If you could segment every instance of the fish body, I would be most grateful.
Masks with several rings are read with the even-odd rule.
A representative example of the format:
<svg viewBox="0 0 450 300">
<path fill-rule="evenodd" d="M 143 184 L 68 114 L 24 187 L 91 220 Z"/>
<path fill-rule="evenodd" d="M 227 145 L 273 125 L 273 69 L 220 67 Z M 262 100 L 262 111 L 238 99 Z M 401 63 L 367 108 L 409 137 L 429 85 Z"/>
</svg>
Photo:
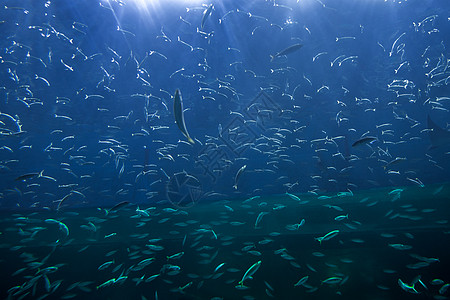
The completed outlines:
<svg viewBox="0 0 450 300">
<path fill-rule="evenodd" d="M 305 276 L 301 278 L 298 282 L 294 284 L 295 287 L 300 286 L 305 284 L 309 277 L 310 276 Z"/>
<path fill-rule="evenodd" d="M 356 141 L 352 144 L 352 147 L 360 146 L 360 145 L 372 143 L 373 141 L 377 140 L 377 138 L 373 136 L 367 136 L 365 137 L 360 139 Z"/>
<path fill-rule="evenodd" d="M 384 166 L 382 167 L 385 169 L 392 165 L 396 164 L 403 161 L 406 161 L 406 158 L 402 157 L 396 157 L 395 159 L 390 161 Z"/>
<path fill-rule="evenodd" d="M 114 264 L 114 260 L 110 261 L 104 263 L 98 267 L 98 270 L 103 270 L 107 268 L 113 264 Z"/>
<path fill-rule="evenodd" d="M 185 124 L 183 106 L 181 93 L 179 89 L 177 89 L 175 93 L 174 100 L 174 109 L 175 121 L 178 127 L 183 134 L 187 139 L 189 143 L 194 144 L 194 140 L 190 137 Z"/>
<path fill-rule="evenodd" d="M 341 221 L 345 219 L 348 219 L 348 214 L 346 215 L 341 215 L 334 218 L 334 220 L 339 221 Z"/>
<path fill-rule="evenodd" d="M 336 236 L 339 232 L 339 230 L 334 230 L 332 231 L 331 231 L 325 235 L 326 236 L 316 238 L 316 239 L 320 244 L 323 241 L 325 241 L 330 239 Z"/>
<path fill-rule="evenodd" d="M 412 249 L 412 246 L 403 244 L 389 244 L 389 246 L 397 250 L 408 250 Z"/>
<path fill-rule="evenodd" d="M 201 22 L 201 29 L 203 30 L 205 24 L 207 19 L 211 14 L 213 9 L 213 4 L 210 4 L 205 10 L 203 14 L 203 16 Z"/>
<path fill-rule="evenodd" d="M 97 290 L 101 288 L 113 285 L 115 282 L 116 284 L 116 279 L 114 278 L 111 279 L 103 283 L 96 287 Z"/>
<path fill-rule="evenodd" d="M 167 256 L 167 260 L 173 259 L 177 259 L 181 258 L 184 254 L 184 252 L 181 252 L 174 254 L 170 256 Z"/>
<path fill-rule="evenodd" d="M 329 284 L 331 285 L 340 283 L 343 279 L 344 278 L 338 277 L 330 277 L 328 278 L 324 280 L 323 280 L 321 284 Z"/>
<path fill-rule="evenodd" d="M 225 263 L 222 263 L 220 264 L 215 268 L 214 273 L 218 271 L 221 267 L 225 265 Z"/>
<path fill-rule="evenodd" d="M 108 210 L 106 210 L 106 213 L 108 216 L 109 212 L 110 212 L 119 210 L 129 205 L 131 203 L 128 201 L 123 201 L 121 202 L 120 202 L 115 205 Z"/>
<path fill-rule="evenodd" d="M 149 259 L 144 259 L 140 261 L 137 265 L 137 268 L 140 269 L 141 269 L 151 264 L 154 260 L 154 258 L 147 258 Z"/>
<path fill-rule="evenodd" d="M 234 183 L 233 188 L 237 190 L 238 186 L 237 186 L 239 179 L 246 168 L 247 166 L 245 165 L 241 167 L 236 174 L 235 179 L 235 185 Z"/>
<path fill-rule="evenodd" d="M 255 222 L 255 226 L 253 227 L 258 228 L 258 225 L 261 221 L 264 216 L 268 214 L 267 212 L 261 212 L 257 217 L 256 221 Z"/>
<path fill-rule="evenodd" d="M 276 58 L 282 56 L 290 54 L 298 50 L 303 47 L 303 44 L 294 44 L 284 49 L 272 56 L 271 57 L 271 61 L 272 61 Z"/>
<path fill-rule="evenodd" d="M 400 279 L 398 279 L 398 283 L 399 285 L 404 291 L 415 294 L 418 294 L 418 292 L 415 288 L 415 284 L 410 285 L 405 283 Z"/>
<path fill-rule="evenodd" d="M 255 274 L 258 270 L 260 268 L 261 262 L 262 261 L 259 261 L 255 263 L 246 271 L 241 280 L 238 284 L 239 287 L 244 287 L 244 281 L 247 279 L 251 278 L 251 276 Z"/>
<path fill-rule="evenodd" d="M 15 178 L 15 181 L 27 181 L 25 180 L 31 179 L 37 177 L 41 177 L 44 171 L 43 169 L 41 172 L 37 173 L 30 173 L 24 174 Z"/>
<path fill-rule="evenodd" d="M 287 192 L 286 191 L 286 195 L 287 195 L 292 199 L 296 201 L 299 201 L 300 203 L 301 200 L 298 196 L 291 194 Z"/>
</svg>

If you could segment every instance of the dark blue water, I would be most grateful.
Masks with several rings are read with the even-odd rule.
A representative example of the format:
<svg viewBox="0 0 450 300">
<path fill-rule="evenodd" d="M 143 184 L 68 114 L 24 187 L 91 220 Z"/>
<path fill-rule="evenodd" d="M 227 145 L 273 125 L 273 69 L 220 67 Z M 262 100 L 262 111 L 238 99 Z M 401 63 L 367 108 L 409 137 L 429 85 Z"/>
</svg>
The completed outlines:
<svg viewBox="0 0 450 300">
<path fill-rule="evenodd" d="M 264 298 L 297 299 L 295 281 L 308 274 L 313 282 L 298 297 L 323 298 L 357 295 L 378 298 L 416 297 L 446 299 L 448 255 L 440 250 L 433 252 L 425 240 L 431 236 L 444 245 L 449 241 L 445 201 L 448 197 L 450 138 L 450 60 L 449 56 L 450 6 L 446 1 L 323 1 L 316 0 L 282 1 L 32 1 L 5 1 L 0 8 L 0 210 L 6 218 L 0 229 L 3 234 L 4 296 L 29 299 L 86 297 L 85 292 L 93 297 L 146 299 L 180 297 L 203 299 L 260 299 Z M 324 256 L 345 253 L 371 262 L 364 266 L 338 255 L 324 266 L 302 257 L 318 251 L 316 238 L 334 230 L 341 230 Z M 141 273 L 132 266 L 145 257 L 155 257 L 149 276 L 159 274 L 151 294 L 139 290 Z M 264 278 L 249 280 L 254 286 L 242 292 L 236 285 L 248 268 L 260 259 Z M 440 261 L 410 269 L 412 262 L 392 259 L 392 251 L 403 257 L 439 257 Z M 166 256 L 184 251 L 181 272 L 168 276 Z M 111 257 L 118 268 L 109 278 L 96 268 L 107 260 L 104 254 L 117 249 Z M 275 251 L 284 248 L 300 255 L 280 270 Z M 266 238 L 274 239 L 261 249 L 259 258 L 241 249 Z M 211 269 L 234 260 L 234 268 L 212 280 Z M 200 259 L 190 252 L 205 246 L 211 253 L 203 255 L 205 270 L 195 272 Z M 122 279 L 104 289 L 118 288 L 121 292 L 107 294 L 97 286 L 111 278 Z M 290 229 L 304 219 L 307 226 L 296 242 Z M 145 249 L 149 239 L 160 238 L 163 250 Z M 91 257 L 90 266 L 72 278 L 73 268 Z M 179 89 L 184 110 L 174 109 L 175 90 Z M 191 282 L 188 295 L 172 290 Z M 261 233 L 255 223 L 259 214 L 267 227 Z M 398 250 L 387 244 L 415 245 L 410 249 Z M 391 243 L 382 234 L 387 233 L 402 237 Z M 47 274 L 40 268 L 65 263 Z M 386 260 L 393 264 L 373 271 L 374 266 Z M 134 239 L 133 234 L 144 230 L 152 235 Z M 214 232 L 212 244 L 199 237 Z M 416 288 L 404 291 L 397 279 Z M 348 215 L 346 226 L 333 218 Z M 392 220 L 393 224 L 379 229 L 374 225 Z M 269 277 L 275 272 L 286 272 L 286 278 Z M 174 120 L 183 114 L 186 129 Z M 338 277 L 333 284 L 320 283 L 330 277 Z M 324 208 L 335 212 L 332 217 L 323 212 Z M 275 214 L 280 220 L 273 224 L 270 220 Z M 96 231 L 105 222 L 106 232 Z M 430 282 L 440 276 L 444 283 Z M 244 200 L 254 197 L 251 207 Z"/>
</svg>

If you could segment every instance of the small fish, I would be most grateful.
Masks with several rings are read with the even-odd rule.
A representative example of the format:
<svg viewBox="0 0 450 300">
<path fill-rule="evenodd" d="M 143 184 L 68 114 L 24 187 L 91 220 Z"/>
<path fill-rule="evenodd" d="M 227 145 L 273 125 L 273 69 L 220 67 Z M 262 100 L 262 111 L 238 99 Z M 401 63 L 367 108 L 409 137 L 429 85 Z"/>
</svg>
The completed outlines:
<svg viewBox="0 0 450 300">
<path fill-rule="evenodd" d="M 178 288 L 178 289 L 180 292 L 189 287 L 194 283 L 192 281 L 183 286 Z"/>
<path fill-rule="evenodd" d="M 411 293 L 418 294 L 418 292 L 415 288 L 415 284 L 409 285 L 405 283 L 400 279 L 398 279 L 398 283 L 401 288 L 405 291 Z"/>
<path fill-rule="evenodd" d="M 145 267 L 152 263 L 154 260 L 154 258 L 147 258 L 149 259 L 145 259 L 141 261 L 137 264 L 140 267 Z"/>
<path fill-rule="evenodd" d="M 114 278 L 111 279 L 103 283 L 96 287 L 97 290 L 101 288 L 113 285 L 115 282 L 116 284 L 116 279 Z"/>
<path fill-rule="evenodd" d="M 272 61 L 276 58 L 282 56 L 290 54 L 298 50 L 304 46 L 301 44 L 294 44 L 279 52 L 272 56 L 271 57 L 271 61 Z"/>
<path fill-rule="evenodd" d="M 233 188 L 237 190 L 238 186 L 237 187 L 238 181 L 240 177 L 244 171 L 246 169 L 247 165 L 245 165 L 241 167 L 236 174 L 235 179 L 235 185 L 234 183 Z"/>
<path fill-rule="evenodd" d="M 15 181 L 25 181 L 29 179 L 37 177 L 41 177 L 44 171 L 43 169 L 41 172 L 37 173 L 30 173 L 24 174 L 15 178 Z"/>
<path fill-rule="evenodd" d="M 260 212 L 255 222 L 255 226 L 253 227 L 258 228 L 258 225 L 261 221 L 264 216 L 268 214 L 268 212 Z"/>
<path fill-rule="evenodd" d="M 223 129 L 221 124 L 219 122 L 218 128 L 218 132 L 220 137 L 222 137 L 222 135 Z"/>
<path fill-rule="evenodd" d="M 329 285 L 337 284 L 341 282 L 343 278 L 339 277 L 332 277 L 328 278 L 322 281 L 321 284 L 331 284 Z"/>
<path fill-rule="evenodd" d="M 69 230 L 67 226 L 67 225 L 60 221 L 53 219 L 46 219 L 45 222 L 49 224 L 57 224 L 59 225 L 59 229 L 64 232 L 67 237 L 69 234 Z"/>
<path fill-rule="evenodd" d="M 308 279 L 309 277 L 310 276 L 305 276 L 301 278 L 298 282 L 293 285 L 296 287 L 302 285 L 304 285 Z"/>
<path fill-rule="evenodd" d="M 403 250 L 401 251 L 408 250 L 412 249 L 412 246 L 403 244 L 387 244 L 391 247 L 397 250 Z"/>
<path fill-rule="evenodd" d="M 339 232 L 339 230 L 334 230 L 332 231 L 331 231 L 325 235 L 326 236 L 316 238 L 316 239 L 320 244 L 323 241 L 325 241 L 330 239 L 336 236 Z"/>
<path fill-rule="evenodd" d="M 222 263 L 220 264 L 215 268 L 214 273 L 218 271 L 221 267 L 225 265 L 225 263 Z"/>
<path fill-rule="evenodd" d="M 106 214 L 108 214 L 110 212 L 119 210 L 130 204 L 131 203 L 127 201 L 124 201 L 120 202 L 112 207 L 108 210 L 106 210 Z"/>
<path fill-rule="evenodd" d="M 408 159 L 401 157 L 396 157 L 395 159 L 389 162 L 385 165 L 382 167 L 385 169 L 390 166 L 398 163 L 402 161 L 406 161 Z"/>
<path fill-rule="evenodd" d="M 341 215 L 334 218 L 334 220 L 339 221 L 341 221 L 345 219 L 348 219 L 348 214 L 346 215 Z"/>
<path fill-rule="evenodd" d="M 244 286 L 244 281 L 248 279 L 257 272 L 260 267 L 261 263 L 261 261 L 257 261 L 259 262 L 254 263 L 245 273 L 242 278 L 240 282 L 239 280 L 238 287 L 242 288 L 246 286 Z"/>
<path fill-rule="evenodd" d="M 184 254 L 184 252 L 181 252 L 174 254 L 170 256 L 167 256 L 167 260 L 173 259 L 177 259 L 181 258 Z"/>
<path fill-rule="evenodd" d="M 356 141 L 352 144 L 352 148 L 353 147 L 359 146 L 365 144 L 369 144 L 376 140 L 377 140 L 377 138 L 373 136 L 367 136 L 365 137 L 360 139 Z"/>
<path fill-rule="evenodd" d="M 301 202 L 301 200 L 298 196 L 291 194 L 287 192 L 286 191 L 286 195 L 288 195 L 291 199 Z"/>
<path fill-rule="evenodd" d="M 213 4 L 210 4 L 205 10 L 203 14 L 203 16 L 201 22 L 201 29 L 203 30 L 205 24 L 207 19 L 211 14 L 213 9 Z"/>
<path fill-rule="evenodd" d="M 194 144 L 194 140 L 190 137 L 188 132 L 187 131 L 184 119 L 184 115 L 182 99 L 181 93 L 179 89 L 177 89 L 175 93 L 174 100 L 174 112 L 176 124 L 177 124 L 180 130 L 187 139 L 189 143 Z"/>
<path fill-rule="evenodd" d="M 107 268 L 113 264 L 114 264 L 114 260 L 110 261 L 104 263 L 98 267 L 98 270 L 103 270 Z"/>
</svg>

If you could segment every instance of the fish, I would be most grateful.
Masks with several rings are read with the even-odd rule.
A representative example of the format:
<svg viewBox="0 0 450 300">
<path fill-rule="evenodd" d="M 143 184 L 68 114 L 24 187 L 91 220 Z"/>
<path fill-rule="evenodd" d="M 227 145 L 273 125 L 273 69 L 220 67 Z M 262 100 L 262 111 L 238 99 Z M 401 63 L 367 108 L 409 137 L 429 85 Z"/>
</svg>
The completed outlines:
<svg viewBox="0 0 450 300">
<path fill-rule="evenodd" d="M 411 293 L 418 294 L 418 292 L 415 288 L 415 284 L 409 285 L 405 283 L 400 279 L 398 279 L 398 283 L 401 288 L 405 291 Z"/>
<path fill-rule="evenodd" d="M 309 277 L 308 275 L 303 277 L 298 281 L 298 282 L 293 285 L 296 287 L 302 285 L 304 285 L 305 284 Z"/>
<path fill-rule="evenodd" d="M 408 250 L 412 249 L 412 246 L 403 244 L 387 244 L 391 247 L 397 250 Z"/>
<path fill-rule="evenodd" d="M 257 272 L 261 265 L 261 261 L 259 261 L 255 263 L 250 267 L 247 270 L 244 274 L 242 278 L 239 282 L 237 287 L 238 287 L 242 288 L 246 286 L 244 286 L 244 281 L 248 279 Z"/>
<path fill-rule="evenodd" d="M 337 235 L 339 232 L 339 230 L 335 230 L 331 231 L 324 236 L 322 237 L 314 238 L 321 244 L 322 241 L 325 241 L 330 239 Z"/>
<path fill-rule="evenodd" d="M 221 267 L 225 265 L 225 263 L 222 263 L 220 264 L 215 268 L 214 273 L 218 271 Z"/>
<path fill-rule="evenodd" d="M 340 283 L 343 279 L 344 278 L 338 277 L 334 276 L 336 277 L 330 277 L 322 281 L 321 284 L 329 284 L 331 285 Z"/>
<path fill-rule="evenodd" d="M 429 149 L 434 149 L 440 147 L 447 146 L 445 145 L 450 145 L 450 131 L 448 131 L 440 127 L 433 121 L 432 120 L 430 116 L 428 114 L 427 119 L 427 125 L 430 130 L 429 131 L 429 136 L 431 143 L 431 147 L 430 145 Z"/>
<path fill-rule="evenodd" d="M 276 58 L 282 56 L 290 54 L 298 50 L 303 47 L 303 44 L 299 44 L 299 43 L 290 46 L 284 49 L 272 56 L 271 54 L 271 62 Z"/>
<path fill-rule="evenodd" d="M 31 179 L 37 177 L 41 177 L 44 171 L 43 169 L 41 172 L 37 173 L 30 173 L 24 174 L 15 178 L 15 181 L 25 181 L 29 179 Z"/>
<path fill-rule="evenodd" d="M 96 287 L 97 290 L 104 287 L 110 286 L 116 283 L 116 279 L 115 278 L 111 278 L 113 279 L 108 280 L 105 282 L 101 284 Z"/>
<path fill-rule="evenodd" d="M 245 165 L 241 167 L 236 174 L 235 179 L 235 185 L 234 183 L 233 188 L 237 190 L 238 186 L 237 187 L 238 181 L 240 177 L 244 171 L 246 169 L 247 165 Z"/>
<path fill-rule="evenodd" d="M 214 7 L 213 8 L 213 4 L 210 4 L 205 10 L 203 14 L 203 16 L 201 22 L 201 29 L 203 30 L 205 24 L 207 19 L 211 14 Z"/>
<path fill-rule="evenodd" d="M 116 211 L 119 210 L 124 207 L 130 204 L 130 202 L 126 201 L 122 201 L 115 205 L 111 208 L 108 210 L 106 210 L 106 214 L 107 214 L 112 211 Z"/>
<path fill-rule="evenodd" d="M 45 223 L 52 224 L 57 224 L 59 225 L 59 229 L 64 232 L 67 237 L 69 234 L 69 230 L 67 226 L 67 225 L 60 221 L 53 219 L 47 219 L 46 218 Z"/>
<path fill-rule="evenodd" d="M 137 265 L 137 266 L 141 267 L 145 267 L 151 264 L 154 260 L 153 256 L 152 258 L 148 258 L 140 261 Z"/>
<path fill-rule="evenodd" d="M 398 163 L 402 161 L 406 161 L 407 159 L 403 157 L 396 157 L 396 158 L 390 161 L 385 165 L 382 167 L 385 169 L 390 166 Z"/>
<path fill-rule="evenodd" d="M 291 199 L 301 202 L 301 200 L 298 196 L 291 194 L 287 192 L 286 191 L 286 195 L 288 195 Z"/>
<path fill-rule="evenodd" d="M 170 256 L 167 256 L 167 260 L 173 259 L 177 259 L 181 258 L 184 254 L 184 252 L 181 252 L 174 254 Z"/>
<path fill-rule="evenodd" d="M 177 89 L 175 93 L 174 100 L 174 109 L 175 121 L 178 126 L 178 127 L 183 134 L 187 139 L 189 143 L 194 144 L 195 144 L 194 140 L 190 137 L 185 125 L 184 116 L 183 106 L 181 93 L 179 89 Z"/>
<path fill-rule="evenodd" d="M 377 140 L 377 138 L 373 136 L 367 136 L 355 141 L 352 145 L 352 147 L 360 146 L 361 145 L 371 143 L 376 140 Z"/>
<path fill-rule="evenodd" d="M 258 228 L 258 225 L 261 221 L 264 216 L 268 214 L 268 212 L 261 212 L 257 217 L 257 218 L 255 222 L 255 226 L 253 227 Z"/>
<path fill-rule="evenodd" d="M 114 260 L 110 261 L 104 263 L 98 267 L 98 270 L 103 270 L 107 268 L 113 264 L 114 264 Z"/>
<path fill-rule="evenodd" d="M 339 221 L 341 221 L 345 219 L 348 219 L 348 214 L 344 215 L 340 215 L 334 218 L 334 220 Z"/>
</svg>

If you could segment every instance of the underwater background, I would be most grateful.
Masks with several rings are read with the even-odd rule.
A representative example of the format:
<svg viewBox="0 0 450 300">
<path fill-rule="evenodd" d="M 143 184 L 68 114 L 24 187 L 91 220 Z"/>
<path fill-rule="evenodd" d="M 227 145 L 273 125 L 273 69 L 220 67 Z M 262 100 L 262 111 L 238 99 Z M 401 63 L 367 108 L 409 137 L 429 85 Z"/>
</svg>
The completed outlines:
<svg viewBox="0 0 450 300">
<path fill-rule="evenodd" d="M 327 0 L 243 1 L 151 0 L 4 1 L 0 5 L 0 295 L 4 299 L 437 299 L 448 299 L 450 283 L 449 226 L 450 170 L 450 2 L 442 0 L 385 1 Z"/>
</svg>

